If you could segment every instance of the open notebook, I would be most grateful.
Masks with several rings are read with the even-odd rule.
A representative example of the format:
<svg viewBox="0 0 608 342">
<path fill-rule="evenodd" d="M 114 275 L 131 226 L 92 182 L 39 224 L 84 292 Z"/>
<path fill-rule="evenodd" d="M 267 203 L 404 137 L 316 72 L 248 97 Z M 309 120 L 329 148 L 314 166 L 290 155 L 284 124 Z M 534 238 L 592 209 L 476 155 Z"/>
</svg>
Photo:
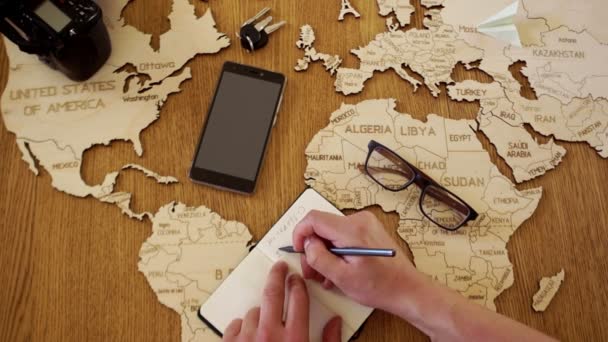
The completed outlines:
<svg viewBox="0 0 608 342">
<path fill-rule="evenodd" d="M 315 209 L 339 215 L 343 215 L 340 211 L 313 189 L 307 189 L 300 196 L 248 255 L 207 300 L 199 310 L 199 317 L 218 333 L 222 334 L 230 322 L 236 318 L 243 318 L 248 310 L 261 304 L 262 293 L 266 282 L 267 276 L 273 264 L 279 260 L 283 260 L 289 264 L 289 272 L 302 274 L 299 254 L 289 254 L 278 251 L 279 247 L 292 245 L 292 233 L 295 226 L 308 212 Z M 360 327 L 374 309 L 360 305 L 346 297 L 335 289 L 328 291 L 315 281 L 306 281 L 310 300 L 310 341 L 321 341 L 323 328 L 330 319 L 337 315 L 341 316 L 343 321 L 342 332 L 342 341 L 348 341 Z"/>
</svg>

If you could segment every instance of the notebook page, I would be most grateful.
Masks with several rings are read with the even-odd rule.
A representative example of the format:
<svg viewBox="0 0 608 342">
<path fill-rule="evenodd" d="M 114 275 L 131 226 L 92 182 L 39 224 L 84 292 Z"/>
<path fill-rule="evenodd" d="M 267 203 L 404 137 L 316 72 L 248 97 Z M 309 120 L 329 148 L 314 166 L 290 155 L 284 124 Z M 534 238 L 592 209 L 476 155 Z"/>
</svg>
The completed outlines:
<svg viewBox="0 0 608 342">
<path fill-rule="evenodd" d="M 250 309 L 261 305 L 262 295 L 268 274 L 273 264 L 264 254 L 254 249 L 246 258 L 229 276 L 201 307 L 201 314 L 217 329 L 223 333 L 232 320 L 238 318 L 243 318 Z M 310 341 L 321 341 L 324 325 L 336 315 L 311 295 L 310 300 L 309 314 L 310 318 L 309 333 Z M 343 326 L 342 340 L 347 341 L 355 332 L 352 328 Z M 290 295 L 287 291 L 286 298 Z"/>
</svg>

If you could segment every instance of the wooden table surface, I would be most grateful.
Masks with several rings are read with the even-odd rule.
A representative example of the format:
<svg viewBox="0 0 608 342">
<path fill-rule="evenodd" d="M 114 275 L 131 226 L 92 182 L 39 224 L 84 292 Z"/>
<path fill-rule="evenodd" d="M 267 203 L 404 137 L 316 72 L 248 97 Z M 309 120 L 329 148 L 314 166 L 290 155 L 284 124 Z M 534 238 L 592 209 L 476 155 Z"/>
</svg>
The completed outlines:
<svg viewBox="0 0 608 342">
<path fill-rule="evenodd" d="M 246 54 L 236 41 L 218 54 L 198 56 L 188 63 L 192 70 L 192 80 L 185 82 L 181 93 L 171 96 L 160 112 L 160 119 L 142 133 L 144 156 L 140 160 L 128 143 L 115 142 L 109 146 L 96 146 L 85 154 L 81 175 L 90 184 L 99 184 L 106 174 L 129 162 L 136 162 L 165 175 L 174 175 L 181 181 L 178 185 L 162 186 L 136 172 L 128 171 L 120 176 L 117 189 L 134 193 L 133 208 L 137 211 L 155 211 L 162 205 L 176 199 L 193 206 L 206 205 L 227 219 L 244 222 L 258 240 L 304 188 L 303 175 L 306 165 L 303 150 L 317 131 L 327 125 L 329 116 L 342 102 L 355 103 L 365 99 L 394 97 L 398 100 L 398 110 L 423 120 L 427 113 L 436 113 L 452 118 L 475 118 L 479 104 L 459 103 L 448 99 L 444 87 L 440 98 L 433 98 L 425 86 L 414 95 L 412 87 L 393 73 L 376 74 L 360 95 L 345 97 L 334 92 L 332 77 L 317 63 L 304 73 L 296 73 L 292 68 L 303 53 L 295 47 L 300 25 L 310 23 L 317 33 L 317 51 L 342 55 L 346 67 L 358 67 L 358 60 L 347 51 L 370 41 L 376 34 L 385 30 L 384 19 L 378 15 L 376 2 L 355 0 L 353 4 L 362 15 L 359 20 L 349 17 L 342 23 L 336 21 L 341 1 L 251 1 L 194 0 L 199 16 L 210 6 L 220 30 L 233 38 L 239 23 L 266 5 L 272 6 L 275 18 L 287 20 L 289 24 L 272 35 L 270 45 L 254 54 Z M 22 160 L 13 136 L 2 123 L 0 133 L 0 341 L 180 341 L 179 315 L 160 304 L 143 275 L 137 271 L 138 253 L 143 241 L 151 234 L 151 223 L 128 219 L 116 208 L 91 198 L 80 199 L 53 190 L 47 172 L 35 177 Z M 605 320 L 608 303 L 608 227 L 608 160 L 603 160 L 586 144 L 562 143 L 569 150 L 561 165 L 541 178 L 521 185 L 520 189 L 543 186 L 544 194 L 536 213 L 518 229 L 508 244 L 510 258 L 514 266 L 515 284 L 496 300 L 499 312 L 563 340 L 608 340 L 608 325 Z M 194 149 L 221 66 L 226 59 L 283 72 L 288 80 L 283 106 L 273 133 L 256 194 L 247 197 L 195 185 L 186 177 Z M 123 13 L 128 23 L 156 36 L 169 29 L 170 0 L 154 1 L 133 1 Z M 402 341 L 423 340 L 427 338 L 408 324 L 382 312 L 374 312 L 360 341 Z M 557 273 L 563 266 L 567 280 L 545 313 L 534 313 L 530 304 L 541 277 Z M 373 212 L 379 216 L 396 239 L 397 214 L 383 214 L 374 207 Z M 6 86 L 8 67 L 4 46 L 0 45 L 0 91 Z M 479 137 L 502 172 L 511 176 L 509 169 L 485 138 Z M 455 80 L 488 78 L 478 72 L 467 72 L 460 65 L 454 72 Z M 421 28 L 421 10 L 412 17 L 414 26 Z"/>
</svg>

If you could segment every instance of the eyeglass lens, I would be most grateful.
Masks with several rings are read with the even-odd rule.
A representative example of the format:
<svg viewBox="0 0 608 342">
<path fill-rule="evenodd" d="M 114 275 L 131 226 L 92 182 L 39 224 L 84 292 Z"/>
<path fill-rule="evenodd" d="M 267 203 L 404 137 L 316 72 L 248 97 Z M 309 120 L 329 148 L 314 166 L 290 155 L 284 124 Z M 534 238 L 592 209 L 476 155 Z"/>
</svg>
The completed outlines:
<svg viewBox="0 0 608 342">
<path fill-rule="evenodd" d="M 437 224 L 447 229 L 456 229 L 462 225 L 469 215 L 470 211 L 468 207 L 461 201 L 447 191 L 434 185 L 430 185 L 425 188 L 421 201 L 421 207 L 425 215 Z"/>
<path fill-rule="evenodd" d="M 415 176 L 415 172 L 406 164 L 401 161 L 399 157 L 395 156 L 393 152 L 381 147 L 376 147 L 370 154 L 366 165 L 368 174 L 377 182 L 388 189 L 394 190 L 398 190 L 403 188 L 413 180 Z"/>
</svg>

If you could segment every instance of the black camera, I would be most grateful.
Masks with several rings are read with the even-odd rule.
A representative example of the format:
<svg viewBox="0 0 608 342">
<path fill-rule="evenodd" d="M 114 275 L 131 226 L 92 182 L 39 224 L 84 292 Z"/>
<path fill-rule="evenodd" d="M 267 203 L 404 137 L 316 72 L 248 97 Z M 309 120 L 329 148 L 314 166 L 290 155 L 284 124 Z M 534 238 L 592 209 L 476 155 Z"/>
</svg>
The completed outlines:
<svg viewBox="0 0 608 342">
<path fill-rule="evenodd" d="M 0 0 L 0 31 L 26 53 L 38 55 L 41 60 L 53 68 L 59 70 L 72 80 L 83 81 L 89 78 L 102 67 L 109 57 L 111 52 L 111 44 L 108 32 L 103 22 L 102 10 L 97 4 L 90 0 Z"/>
</svg>

